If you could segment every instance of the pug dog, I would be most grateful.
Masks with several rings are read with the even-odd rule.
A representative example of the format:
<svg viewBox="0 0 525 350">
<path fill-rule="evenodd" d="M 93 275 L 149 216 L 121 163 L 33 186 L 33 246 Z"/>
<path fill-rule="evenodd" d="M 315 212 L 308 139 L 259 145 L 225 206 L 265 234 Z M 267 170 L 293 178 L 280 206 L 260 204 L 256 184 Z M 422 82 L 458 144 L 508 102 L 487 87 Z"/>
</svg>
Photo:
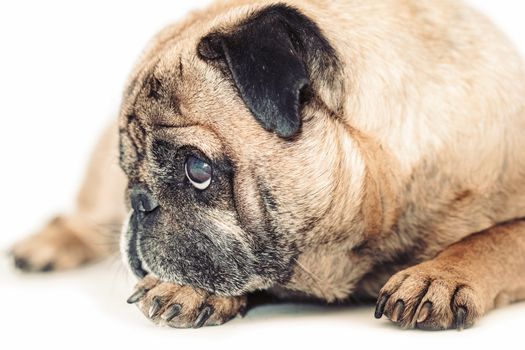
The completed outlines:
<svg viewBox="0 0 525 350">
<path fill-rule="evenodd" d="M 404 328 L 444 329 L 469 327 L 489 310 L 525 298 L 525 77 L 522 61 L 508 40 L 484 17 L 458 0 L 383 0 L 379 1 L 337 0 L 227 0 L 219 1 L 160 32 L 151 42 L 132 73 L 123 97 L 119 121 L 110 127 L 95 150 L 74 214 L 53 219 L 42 231 L 13 247 L 15 266 L 26 271 L 66 270 L 105 257 L 115 249 L 107 241 L 114 227 L 125 221 L 120 240 L 122 257 L 139 281 L 128 302 L 136 305 L 154 323 L 176 327 L 197 327 L 221 324 L 244 312 L 248 294 L 264 290 L 280 298 L 310 298 L 330 303 L 356 298 L 377 298 L 375 318 L 384 316 Z M 111 166 L 119 153 L 121 170 Z"/>
</svg>

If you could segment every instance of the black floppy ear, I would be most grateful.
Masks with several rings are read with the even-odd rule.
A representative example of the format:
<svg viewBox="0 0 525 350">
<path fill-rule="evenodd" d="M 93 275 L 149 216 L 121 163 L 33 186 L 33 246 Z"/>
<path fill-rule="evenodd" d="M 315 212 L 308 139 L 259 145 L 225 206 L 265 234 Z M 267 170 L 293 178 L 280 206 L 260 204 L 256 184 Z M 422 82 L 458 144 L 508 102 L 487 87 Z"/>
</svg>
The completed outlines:
<svg viewBox="0 0 525 350">
<path fill-rule="evenodd" d="M 256 119 L 265 129 L 285 138 L 291 137 L 297 134 L 301 127 L 300 109 L 311 88 L 309 65 L 314 61 L 308 56 L 317 54 L 320 50 L 333 52 L 315 24 L 309 19 L 293 8 L 282 5 L 275 5 L 258 12 L 228 33 L 212 33 L 202 39 L 198 48 L 199 55 L 206 60 L 219 60 L 226 64 L 243 100 Z"/>
</svg>

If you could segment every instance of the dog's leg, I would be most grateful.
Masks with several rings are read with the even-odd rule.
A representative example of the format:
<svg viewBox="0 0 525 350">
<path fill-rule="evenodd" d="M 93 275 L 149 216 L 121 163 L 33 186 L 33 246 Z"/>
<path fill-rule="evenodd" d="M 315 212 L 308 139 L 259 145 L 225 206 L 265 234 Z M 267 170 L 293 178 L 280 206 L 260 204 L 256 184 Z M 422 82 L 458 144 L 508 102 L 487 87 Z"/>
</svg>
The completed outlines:
<svg viewBox="0 0 525 350">
<path fill-rule="evenodd" d="M 156 324 L 179 328 L 197 328 L 222 324 L 239 315 L 243 315 L 246 308 L 247 296 L 231 297 L 224 297 L 211 294 L 205 291 L 186 286 L 181 286 L 177 284 L 162 282 L 152 276 L 147 276 L 138 283 L 132 296 L 128 299 L 128 303 L 137 305 L 144 315 Z"/>
<path fill-rule="evenodd" d="M 395 274 L 381 290 L 376 309 L 376 318 L 380 317 L 384 314 L 391 320 L 406 328 L 439 329 L 462 328 L 471 326 L 480 317 L 488 311 L 496 307 L 525 298 L 525 219 L 496 226 L 483 232 L 474 234 L 449 247 L 435 258 Z"/>
<path fill-rule="evenodd" d="M 118 165 L 118 132 L 115 122 L 104 134 L 98 143 L 89 164 L 84 182 L 78 196 L 75 211 L 70 215 L 62 215 L 52 220 L 40 231 L 15 245 L 12 250 L 15 264 L 19 269 L 26 271 L 40 271 L 61 270 L 73 268 L 85 263 L 100 259 L 117 250 L 120 227 L 125 215 L 124 195 L 125 187 L 125 177 Z"/>
</svg>

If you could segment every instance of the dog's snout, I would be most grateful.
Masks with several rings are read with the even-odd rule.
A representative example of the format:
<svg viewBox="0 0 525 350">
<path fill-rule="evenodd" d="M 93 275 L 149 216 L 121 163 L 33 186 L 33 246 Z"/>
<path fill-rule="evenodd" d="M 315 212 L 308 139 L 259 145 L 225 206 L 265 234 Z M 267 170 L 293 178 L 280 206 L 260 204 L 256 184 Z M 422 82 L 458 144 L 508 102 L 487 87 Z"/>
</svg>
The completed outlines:
<svg viewBox="0 0 525 350">
<path fill-rule="evenodd" d="M 130 195 L 131 201 L 131 205 L 134 211 L 137 212 L 148 213 L 152 212 L 159 207 L 159 203 L 155 198 L 148 190 L 141 186 L 135 186 L 131 191 Z"/>
</svg>

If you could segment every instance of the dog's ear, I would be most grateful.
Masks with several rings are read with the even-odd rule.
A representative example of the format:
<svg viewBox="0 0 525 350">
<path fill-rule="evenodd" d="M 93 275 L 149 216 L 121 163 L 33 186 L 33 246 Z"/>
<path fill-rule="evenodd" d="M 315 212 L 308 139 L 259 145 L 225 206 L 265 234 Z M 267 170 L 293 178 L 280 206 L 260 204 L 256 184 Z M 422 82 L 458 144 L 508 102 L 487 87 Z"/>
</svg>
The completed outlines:
<svg viewBox="0 0 525 350">
<path fill-rule="evenodd" d="M 297 134 L 301 127 L 300 113 L 302 104 L 306 102 L 314 91 L 312 80 L 317 79 L 334 80 L 322 75 L 333 74 L 339 64 L 335 53 L 315 23 L 295 9 L 284 5 L 274 5 L 256 13 L 245 21 L 227 33 L 212 33 L 203 38 L 198 46 L 198 53 L 202 59 L 222 62 L 228 69 L 243 100 L 256 119 L 265 129 L 285 138 L 291 137 Z"/>
</svg>

